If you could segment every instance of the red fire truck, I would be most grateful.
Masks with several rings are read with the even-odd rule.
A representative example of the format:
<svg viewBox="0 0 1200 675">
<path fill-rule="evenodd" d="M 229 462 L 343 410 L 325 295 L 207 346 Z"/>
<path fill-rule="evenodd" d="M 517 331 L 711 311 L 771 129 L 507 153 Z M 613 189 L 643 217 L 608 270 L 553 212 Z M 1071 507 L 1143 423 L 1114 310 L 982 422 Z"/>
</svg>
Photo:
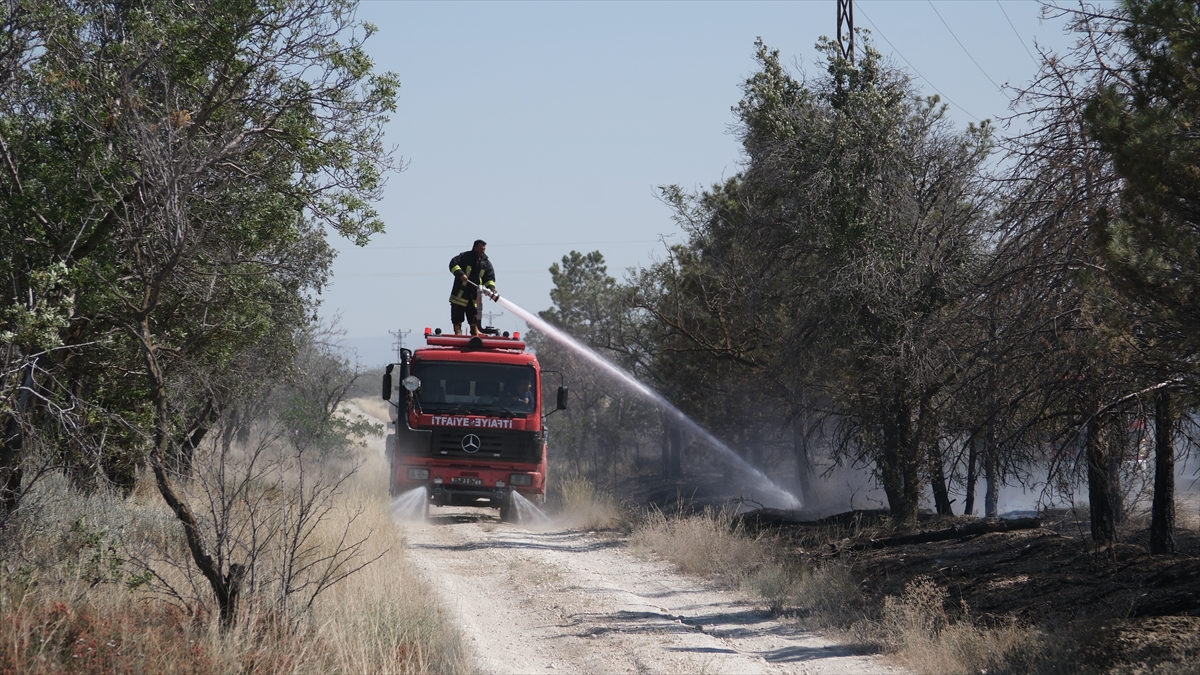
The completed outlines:
<svg viewBox="0 0 1200 675">
<path fill-rule="evenodd" d="M 536 356 L 527 352 L 519 333 L 472 336 L 445 335 L 425 329 L 426 346 L 413 351 L 402 350 L 400 363 L 388 365 L 383 379 L 382 397 L 390 402 L 394 432 L 386 436 L 392 496 L 422 487 L 426 490 L 424 512 L 430 504 L 499 507 L 501 521 L 515 521 L 514 491 L 536 503 L 543 503 L 546 489 L 547 447 L 543 416 L 541 372 Z M 567 388 L 559 383 L 555 411 L 566 408 Z M 393 367 L 399 366 L 399 387 L 393 392 Z"/>
</svg>

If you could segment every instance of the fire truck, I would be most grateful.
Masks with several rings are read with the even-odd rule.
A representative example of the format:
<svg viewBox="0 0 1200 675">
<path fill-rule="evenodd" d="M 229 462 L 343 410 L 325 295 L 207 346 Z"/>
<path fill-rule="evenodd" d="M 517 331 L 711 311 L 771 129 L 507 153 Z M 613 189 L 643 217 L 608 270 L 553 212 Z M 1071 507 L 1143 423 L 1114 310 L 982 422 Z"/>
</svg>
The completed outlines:
<svg viewBox="0 0 1200 675">
<path fill-rule="evenodd" d="M 490 333 L 477 336 L 446 335 L 425 329 L 426 346 L 413 351 L 401 349 L 399 363 L 386 366 L 381 396 L 390 403 L 393 432 L 387 436 L 386 454 L 389 460 L 391 496 L 421 488 L 425 490 L 424 513 L 428 515 L 429 506 L 460 505 L 498 508 L 502 522 L 516 520 L 514 492 L 536 503 L 544 503 L 547 475 L 547 435 L 543 424 L 542 375 L 536 356 L 528 352 L 519 333 Z M 560 380 L 553 412 L 566 408 L 568 392 Z M 393 389 L 393 371 L 398 366 L 398 387 Z"/>
</svg>

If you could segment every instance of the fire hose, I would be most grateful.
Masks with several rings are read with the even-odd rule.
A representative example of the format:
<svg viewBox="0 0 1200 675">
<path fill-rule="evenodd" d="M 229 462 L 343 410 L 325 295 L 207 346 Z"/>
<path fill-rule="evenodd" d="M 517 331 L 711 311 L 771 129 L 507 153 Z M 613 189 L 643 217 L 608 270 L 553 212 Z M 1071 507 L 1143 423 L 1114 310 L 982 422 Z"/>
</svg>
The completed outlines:
<svg viewBox="0 0 1200 675">
<path fill-rule="evenodd" d="M 474 286 L 480 291 L 489 297 L 494 302 L 500 299 L 499 293 L 493 289 L 486 288 L 477 283 L 476 283 L 469 278 L 463 275 L 464 279 L 469 283 Z"/>
</svg>

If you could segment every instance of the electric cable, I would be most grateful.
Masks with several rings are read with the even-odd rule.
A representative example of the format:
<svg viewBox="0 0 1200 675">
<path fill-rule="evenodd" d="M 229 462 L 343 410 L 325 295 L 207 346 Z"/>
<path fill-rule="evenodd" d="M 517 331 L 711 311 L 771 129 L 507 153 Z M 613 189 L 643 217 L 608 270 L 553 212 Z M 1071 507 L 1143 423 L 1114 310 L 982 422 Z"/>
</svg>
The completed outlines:
<svg viewBox="0 0 1200 675">
<path fill-rule="evenodd" d="M 366 273 L 342 274 L 332 274 L 330 278 L 334 281 L 339 279 L 358 278 L 393 277 L 423 277 L 444 276 L 449 279 L 446 271 L 431 271 L 429 272 L 388 272 Z M 520 270 L 504 270 L 504 275 L 508 276 L 534 274 L 547 274 L 548 270 L 544 268 L 542 269 Z"/>
<path fill-rule="evenodd" d="M 1016 28 L 1003 6 L 1000 0 L 996 0 L 996 3 L 1000 8 L 1010 26 L 1020 42 L 1022 46 L 1036 66 L 1040 67 L 1040 63 L 1033 55 L 1026 43 L 1024 39 Z"/>
<path fill-rule="evenodd" d="M 1009 97 L 1002 87 L 996 83 L 994 79 L 989 75 L 986 72 L 953 31 L 933 4 L 932 0 L 927 0 L 927 2 L 955 40 L 984 76 L 1007 98 Z"/>
<path fill-rule="evenodd" d="M 493 248 L 501 248 L 513 246 L 529 247 L 536 246 L 569 246 L 592 245 L 649 243 L 658 243 L 662 240 L 657 239 L 653 240 L 594 241 L 574 242 L 540 242 L 516 244 L 488 244 Z M 405 250 L 428 249 L 456 249 L 462 244 L 448 244 L 446 245 L 399 246 L 370 246 L 363 250 Z"/>
<path fill-rule="evenodd" d="M 874 30 L 888 45 L 896 55 L 900 57 L 909 68 L 919 77 L 924 81 L 938 94 L 949 103 L 953 105 L 959 109 L 977 122 L 982 122 L 980 118 L 969 111 L 945 94 L 931 81 L 922 74 L 890 41 L 870 18 L 860 4 L 858 10 L 868 22 Z"/>
</svg>

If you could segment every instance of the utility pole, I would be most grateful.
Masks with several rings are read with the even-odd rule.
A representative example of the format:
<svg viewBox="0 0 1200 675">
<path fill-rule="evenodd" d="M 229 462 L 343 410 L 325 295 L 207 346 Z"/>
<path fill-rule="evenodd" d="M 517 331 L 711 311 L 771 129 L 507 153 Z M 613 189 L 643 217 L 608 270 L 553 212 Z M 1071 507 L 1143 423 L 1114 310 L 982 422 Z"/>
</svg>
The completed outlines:
<svg viewBox="0 0 1200 675">
<path fill-rule="evenodd" d="M 843 56 L 854 64 L 854 33 L 853 0 L 837 0 L 837 40 Z M 847 26 L 846 41 L 843 41 L 843 25 Z"/>
<path fill-rule="evenodd" d="M 499 317 L 504 315 L 504 312 L 497 312 L 487 311 L 489 312 L 482 313 L 481 316 L 487 319 L 487 326 L 492 326 L 495 318 Z"/>
<path fill-rule="evenodd" d="M 396 351 L 396 360 L 397 362 L 401 361 L 401 351 L 404 347 L 405 337 L 412 332 L 410 330 L 400 330 L 396 331 L 388 331 L 396 339 L 393 344 L 393 347 Z"/>
</svg>

